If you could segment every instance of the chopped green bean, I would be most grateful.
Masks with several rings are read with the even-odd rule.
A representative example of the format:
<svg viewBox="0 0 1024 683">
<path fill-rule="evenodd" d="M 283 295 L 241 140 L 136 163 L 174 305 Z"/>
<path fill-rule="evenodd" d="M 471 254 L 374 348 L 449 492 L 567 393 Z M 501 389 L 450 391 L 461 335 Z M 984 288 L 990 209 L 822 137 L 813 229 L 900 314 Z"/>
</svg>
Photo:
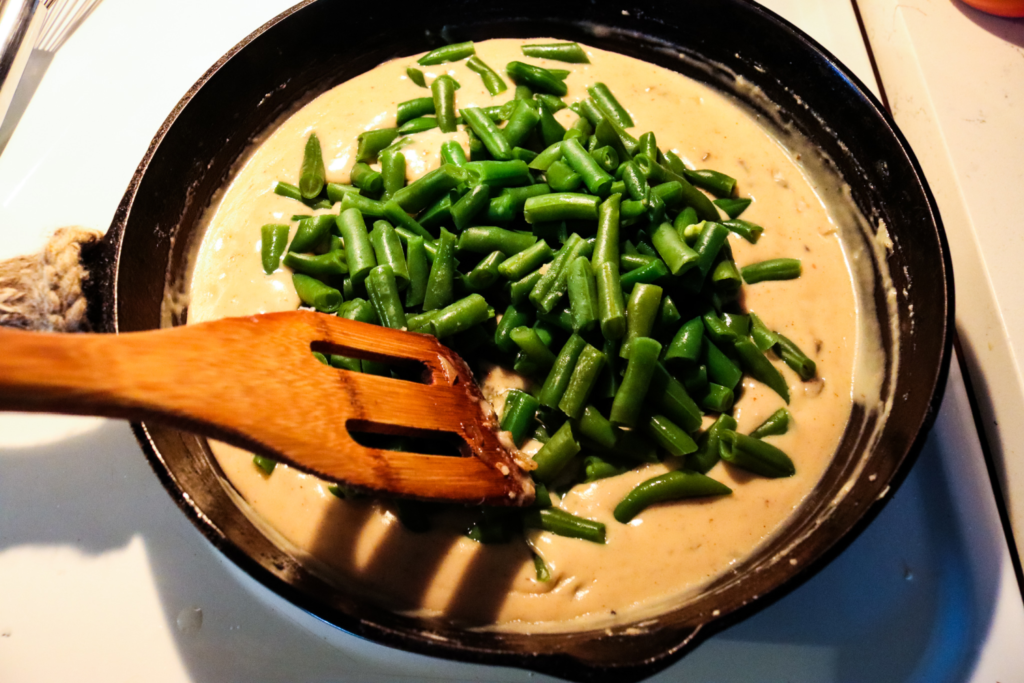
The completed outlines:
<svg viewBox="0 0 1024 683">
<path fill-rule="evenodd" d="M 472 41 L 450 44 L 436 49 L 428 53 L 417 60 L 417 63 L 423 66 L 430 66 L 439 65 L 448 62 L 459 61 L 475 54 L 475 48 Z"/>
<path fill-rule="evenodd" d="M 635 487 L 616 507 L 613 513 L 616 520 L 623 524 L 627 523 L 650 505 L 668 501 L 699 497 L 726 495 L 733 493 L 728 486 L 697 472 L 682 470 L 675 470 L 645 481 Z"/>
<path fill-rule="evenodd" d="M 261 256 L 264 273 L 271 274 L 279 268 L 282 256 L 288 245 L 289 225 L 273 224 L 268 224 L 261 227 Z"/>
<path fill-rule="evenodd" d="M 523 45 L 522 50 L 524 55 L 535 58 L 543 58 L 572 63 L 589 63 L 589 59 L 580 45 L 574 42 L 558 43 Z"/>
</svg>

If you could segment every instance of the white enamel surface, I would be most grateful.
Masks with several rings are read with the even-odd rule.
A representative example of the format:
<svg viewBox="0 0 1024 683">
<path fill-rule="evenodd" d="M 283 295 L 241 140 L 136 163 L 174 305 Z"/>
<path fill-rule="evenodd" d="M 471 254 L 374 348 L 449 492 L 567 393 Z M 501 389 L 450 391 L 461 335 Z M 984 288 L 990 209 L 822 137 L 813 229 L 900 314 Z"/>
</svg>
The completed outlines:
<svg viewBox="0 0 1024 683">
<path fill-rule="evenodd" d="M 0 418 L 0 622 L 0 680 L 17 683 L 43 681 L 513 681 L 546 680 L 527 672 L 449 663 L 368 644 L 320 623 L 258 585 L 207 544 L 162 490 L 125 424 L 96 420 L 10 415 Z M 1024 680 L 1024 616 L 959 374 L 954 364 L 942 412 L 928 445 L 893 500 L 861 537 L 816 577 L 752 618 L 709 639 L 656 681 L 964 681 L 1012 683 Z M 70 222 L 104 229 L 151 136 L 183 92 L 228 48 L 288 4 L 266 0 L 238 3 L 186 0 L 164 3 L 105 0 L 56 57 L 0 163 L 0 258 L 39 249 L 48 231 Z M 810 32 L 871 82 L 858 31 L 844 1 L 826 13 L 815 0 L 780 0 L 768 4 Z M 204 612 L 199 631 L 190 617 L 197 606 Z"/>
<path fill-rule="evenodd" d="M 942 214 L 953 258 L 957 295 L 957 328 L 985 420 L 985 428 L 999 474 L 1019 549 L 1024 546 L 1024 389 L 1020 368 L 1024 353 L 1024 301 L 1019 284 L 1020 263 L 1024 257 L 1024 234 L 1020 230 L 1024 196 L 1024 21 L 993 17 L 949 0 L 860 0 L 863 16 L 895 119 L 911 143 L 928 178 Z"/>
</svg>

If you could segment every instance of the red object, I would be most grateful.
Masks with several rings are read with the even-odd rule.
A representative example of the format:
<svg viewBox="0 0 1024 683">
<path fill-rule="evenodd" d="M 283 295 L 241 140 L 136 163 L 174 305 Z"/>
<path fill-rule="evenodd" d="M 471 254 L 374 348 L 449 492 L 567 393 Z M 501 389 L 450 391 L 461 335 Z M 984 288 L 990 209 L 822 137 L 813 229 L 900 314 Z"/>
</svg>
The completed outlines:
<svg viewBox="0 0 1024 683">
<path fill-rule="evenodd" d="M 1024 17 L 1024 0 L 962 0 L 968 5 L 974 8 L 990 14 L 1005 17 L 1015 18 Z"/>
</svg>

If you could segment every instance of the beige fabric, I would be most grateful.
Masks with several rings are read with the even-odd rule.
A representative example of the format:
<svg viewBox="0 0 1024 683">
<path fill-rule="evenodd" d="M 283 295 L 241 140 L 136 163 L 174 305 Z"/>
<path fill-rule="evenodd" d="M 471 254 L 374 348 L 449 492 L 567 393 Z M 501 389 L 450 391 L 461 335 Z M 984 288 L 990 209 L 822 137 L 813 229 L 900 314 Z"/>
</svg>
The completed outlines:
<svg viewBox="0 0 1024 683">
<path fill-rule="evenodd" d="M 6 261 L 0 261 L 0 325 L 31 330 L 63 332 L 88 331 L 89 322 L 86 316 L 87 303 L 81 287 L 90 275 L 81 262 L 82 248 L 95 244 L 103 235 L 99 231 L 78 227 L 66 227 L 56 231 L 41 254 L 19 257 Z"/>
</svg>

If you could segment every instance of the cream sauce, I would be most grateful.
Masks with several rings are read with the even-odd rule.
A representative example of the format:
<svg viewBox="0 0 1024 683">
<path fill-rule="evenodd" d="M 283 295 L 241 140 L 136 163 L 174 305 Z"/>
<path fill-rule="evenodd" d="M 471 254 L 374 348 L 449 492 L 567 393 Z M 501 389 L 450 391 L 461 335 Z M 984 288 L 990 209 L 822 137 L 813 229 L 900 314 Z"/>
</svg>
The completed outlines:
<svg viewBox="0 0 1024 683">
<path fill-rule="evenodd" d="M 527 540 L 551 568 L 551 581 L 537 582 L 528 547 L 520 543 L 484 547 L 461 535 L 464 523 L 455 516 L 441 519 L 435 531 L 418 535 L 405 531 L 386 502 L 343 502 L 329 493 L 324 482 L 281 465 L 269 478 L 252 465 L 250 454 L 216 442 L 211 446 L 225 474 L 247 505 L 292 550 L 349 585 L 357 585 L 394 610 L 441 615 L 471 626 L 520 631 L 566 631 L 631 621 L 664 611 L 741 561 L 779 529 L 821 478 L 840 440 L 850 414 L 853 370 L 859 341 L 858 303 L 841 241 L 820 192 L 784 148 L 733 102 L 708 88 L 668 70 L 589 47 L 590 65 L 574 65 L 523 58 L 516 40 L 495 40 L 477 44 L 477 55 L 496 69 L 514 59 L 571 71 L 567 103 L 586 96 L 585 87 L 599 80 L 607 84 L 636 121 L 635 133 L 654 130 L 661 148 L 674 150 L 693 167 L 717 169 L 739 179 L 739 193 L 755 200 L 742 217 L 766 227 L 757 246 L 730 237 L 739 265 L 779 257 L 801 257 L 804 275 L 796 281 L 762 283 L 745 288 L 745 305 L 802 347 L 817 362 L 819 379 L 805 384 L 780 361 L 775 361 L 791 387 L 794 422 L 788 434 L 767 439 L 792 455 L 798 474 L 785 480 L 763 480 L 720 463 L 709 474 L 734 489 L 732 496 L 654 506 L 625 526 L 613 519 L 612 509 L 635 484 L 667 470 L 667 464 L 651 465 L 614 478 L 576 487 L 556 503 L 563 509 L 607 524 L 606 546 L 532 531 Z M 296 308 L 299 304 L 286 267 L 267 277 L 261 269 L 259 228 L 267 222 L 285 222 L 303 207 L 271 192 L 276 180 L 296 183 L 305 139 L 314 129 L 321 140 L 329 182 L 347 182 L 359 131 L 393 125 L 397 103 L 429 94 L 406 79 L 405 70 L 415 58 L 391 61 L 324 94 L 290 116 L 251 152 L 208 215 L 205 235 L 196 255 L 190 293 L 189 322 Z M 463 62 L 424 69 L 429 80 L 448 72 L 463 86 L 456 94 L 458 107 L 497 105 L 512 97 L 513 88 L 493 99 Z M 774 392 L 748 379 L 735 411 L 740 431 L 748 432 L 784 403 Z M 416 142 L 404 148 L 410 181 L 437 165 L 439 144 L 450 137 L 465 143 L 464 133 L 444 134 L 434 131 L 416 136 Z M 484 389 L 499 411 L 505 390 L 522 381 L 498 370 L 490 373 Z M 566 125 L 576 118 L 568 108 L 556 115 Z"/>
</svg>

